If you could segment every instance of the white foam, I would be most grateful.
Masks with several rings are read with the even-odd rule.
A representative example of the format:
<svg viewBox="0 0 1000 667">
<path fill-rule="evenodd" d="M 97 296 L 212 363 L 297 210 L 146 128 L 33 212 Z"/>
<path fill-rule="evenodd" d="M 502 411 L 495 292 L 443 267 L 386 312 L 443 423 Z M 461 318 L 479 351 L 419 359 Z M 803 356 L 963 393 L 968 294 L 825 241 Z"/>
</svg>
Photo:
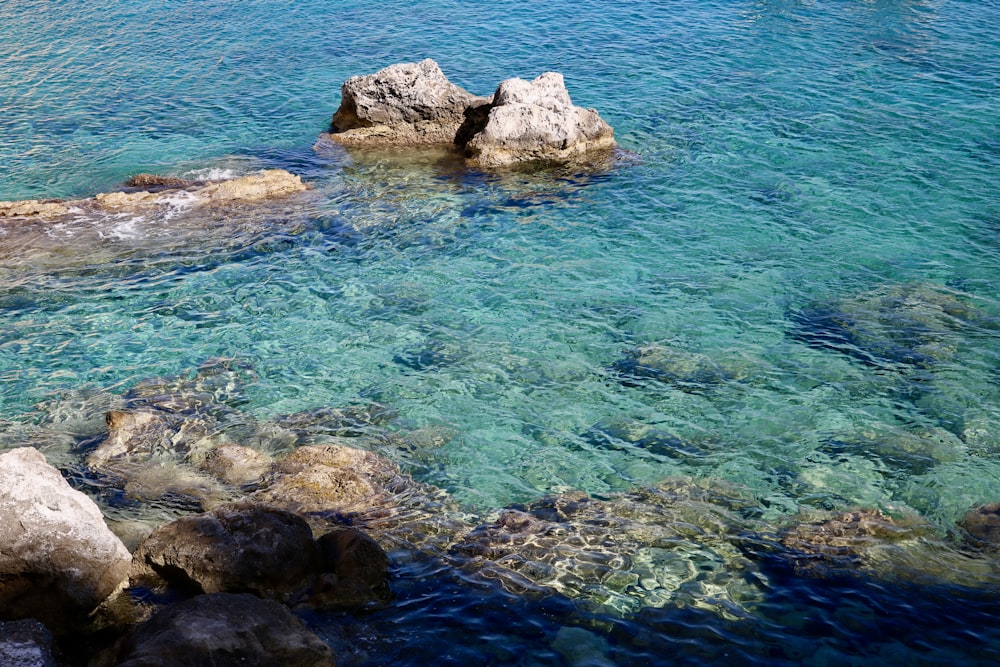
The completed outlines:
<svg viewBox="0 0 1000 667">
<path fill-rule="evenodd" d="M 230 168 L 212 167 L 189 171 L 185 173 L 184 177 L 190 180 L 203 181 L 229 180 L 238 177 L 240 174 L 235 170 Z"/>
</svg>

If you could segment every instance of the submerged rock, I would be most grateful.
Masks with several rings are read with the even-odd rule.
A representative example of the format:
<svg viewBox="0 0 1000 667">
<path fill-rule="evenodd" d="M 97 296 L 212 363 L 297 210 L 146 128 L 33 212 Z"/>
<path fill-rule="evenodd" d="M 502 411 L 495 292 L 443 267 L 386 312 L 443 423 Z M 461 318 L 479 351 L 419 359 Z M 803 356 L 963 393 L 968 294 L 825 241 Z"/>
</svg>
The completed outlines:
<svg viewBox="0 0 1000 667">
<path fill-rule="evenodd" d="M 858 428 L 836 434 L 826 440 L 820 449 L 832 454 L 848 453 L 878 459 L 894 470 L 913 475 L 923 474 L 939 463 L 961 460 L 966 454 L 966 446 L 958 437 L 946 430 L 934 427 L 921 429 L 913 428 L 906 429 L 889 424 L 873 423 Z"/>
<path fill-rule="evenodd" d="M 697 392 L 719 385 L 734 377 L 725 369 L 706 355 L 689 351 L 679 347 L 661 344 L 652 344 L 635 348 L 627 352 L 626 357 L 612 364 L 612 370 L 619 374 L 621 381 L 626 384 L 632 384 L 646 380 L 653 380 L 674 386 L 684 391 Z"/>
<path fill-rule="evenodd" d="M 98 507 L 89 497 L 71 488 L 59 472 L 48 464 L 41 453 L 31 448 L 20 448 L 0 455 L 0 551 L 0 619 L 37 618 L 57 632 L 72 626 L 109 596 L 126 578 L 131 556 L 119 538 L 108 528 Z"/>
<path fill-rule="evenodd" d="M 285 667 L 333 667 L 334 662 L 330 648 L 283 605 L 247 594 L 218 594 L 198 596 L 163 609 L 137 628 L 122 644 L 115 663 L 121 667 L 162 667 L 168 665 L 211 665 L 215 667 L 233 667 L 245 665 L 281 665 Z"/>
<path fill-rule="evenodd" d="M 341 105 L 333 116 L 329 137 L 343 144 L 373 146 L 422 144 L 449 144 L 461 151 L 472 165 L 491 168 L 526 162 L 565 162 L 578 159 L 591 152 L 614 149 L 613 129 L 592 109 L 583 109 L 572 104 L 561 74 L 548 71 L 530 82 L 515 78 L 502 81 L 491 98 L 476 96 L 449 82 L 433 59 L 416 63 L 395 64 L 370 75 L 352 77 L 343 84 Z"/>
<path fill-rule="evenodd" d="M 1000 552 L 1000 503 L 991 503 L 976 508 L 967 512 L 958 525 L 964 530 L 968 540 L 974 547 L 993 552 Z"/>
<path fill-rule="evenodd" d="M 742 605 L 755 601 L 761 593 L 746 581 L 747 572 L 754 567 L 736 548 L 740 533 L 751 526 L 744 514 L 754 503 L 737 491 L 687 479 L 677 479 L 599 500 L 580 493 L 570 493 L 503 510 L 495 522 L 472 530 L 452 551 L 455 556 L 468 559 L 466 566 L 484 575 L 498 579 L 514 591 L 556 591 L 576 599 L 589 600 L 594 607 L 608 607 L 627 614 L 645 606 L 659 607 L 690 604 L 718 610 L 725 614 L 741 615 Z"/>
<path fill-rule="evenodd" d="M 342 101 L 331 122 L 331 136 L 339 142 L 350 145 L 391 145 L 452 143 L 465 119 L 465 110 L 489 103 L 488 99 L 476 96 L 451 83 L 432 59 L 426 59 L 418 63 L 402 63 L 389 66 L 373 74 L 351 77 L 342 86 Z"/>
<path fill-rule="evenodd" d="M 501 82 L 488 109 L 475 110 L 486 115 L 480 128 L 474 120 L 466 130 L 471 137 L 465 145 L 466 156 L 478 166 L 495 167 L 524 162 L 539 161 L 564 162 L 596 150 L 611 150 L 615 146 L 613 131 L 594 109 L 584 109 L 573 105 L 560 73 L 546 72 L 530 82 L 515 78 Z"/>
<path fill-rule="evenodd" d="M 957 334 L 963 330 L 989 323 L 984 314 L 966 301 L 968 296 L 937 286 L 921 284 L 887 286 L 829 303 L 813 303 L 789 312 L 789 318 L 794 325 L 790 336 L 813 347 L 834 350 L 873 365 L 889 363 L 925 367 L 953 358 L 960 342 Z"/>
</svg>

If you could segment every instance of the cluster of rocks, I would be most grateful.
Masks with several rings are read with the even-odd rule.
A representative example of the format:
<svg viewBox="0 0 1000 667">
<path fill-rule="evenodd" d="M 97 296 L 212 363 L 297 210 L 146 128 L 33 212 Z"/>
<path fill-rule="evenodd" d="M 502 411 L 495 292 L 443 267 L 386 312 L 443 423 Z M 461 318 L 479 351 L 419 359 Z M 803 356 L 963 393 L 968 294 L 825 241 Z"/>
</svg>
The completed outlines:
<svg viewBox="0 0 1000 667">
<path fill-rule="evenodd" d="M 573 106 L 561 73 L 546 72 L 530 82 L 515 78 L 502 81 L 490 97 L 476 96 L 450 82 L 433 60 L 426 59 L 420 62 L 394 64 L 371 75 L 351 77 L 342 85 L 342 101 L 332 120 L 329 137 L 348 146 L 409 146 L 442 144 L 455 146 L 474 166 L 492 168 L 527 162 L 562 162 L 582 158 L 595 151 L 608 151 L 614 148 L 613 129 L 593 110 Z"/>
</svg>

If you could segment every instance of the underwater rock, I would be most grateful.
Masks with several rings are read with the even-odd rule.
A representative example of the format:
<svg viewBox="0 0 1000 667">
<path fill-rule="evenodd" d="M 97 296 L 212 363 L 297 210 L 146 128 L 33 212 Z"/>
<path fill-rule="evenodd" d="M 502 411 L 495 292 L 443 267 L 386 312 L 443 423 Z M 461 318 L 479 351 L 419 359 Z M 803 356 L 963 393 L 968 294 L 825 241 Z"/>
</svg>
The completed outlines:
<svg viewBox="0 0 1000 667">
<path fill-rule="evenodd" d="M 0 665 L 7 667 L 57 667 L 53 637 L 50 631 L 39 621 L 31 619 L 14 621 L 0 622 Z"/>
<path fill-rule="evenodd" d="M 212 665 L 216 667 L 235 667 L 239 665 L 281 665 L 285 667 L 333 667 L 334 662 L 330 648 L 285 607 L 280 603 L 246 594 L 219 593 L 198 596 L 163 609 L 141 625 L 123 642 L 115 663 L 120 667 L 161 667 L 165 665 Z"/>
<path fill-rule="evenodd" d="M 628 351 L 625 358 L 615 362 L 612 366 L 612 370 L 618 373 L 623 383 L 632 384 L 646 380 L 653 380 L 672 385 L 684 391 L 697 392 L 723 383 L 731 377 L 726 370 L 706 355 L 688 351 L 678 347 L 658 344 L 637 347 Z"/>
<path fill-rule="evenodd" d="M 853 430 L 837 434 L 826 440 L 820 449 L 832 454 L 848 453 L 877 458 L 893 469 L 912 475 L 921 475 L 939 463 L 960 460 L 966 453 L 966 446 L 957 436 L 941 428 L 905 429 L 888 424 L 873 423 Z"/>
<path fill-rule="evenodd" d="M 476 96 L 451 83 L 432 59 L 426 59 L 417 63 L 402 63 L 389 66 L 373 74 L 348 78 L 342 86 L 342 101 L 331 122 L 331 137 L 339 142 L 350 145 L 421 144 L 452 143 L 465 119 L 466 109 L 487 104 L 489 99 Z"/>
<path fill-rule="evenodd" d="M 993 503 L 981 506 L 969 511 L 959 522 L 959 526 L 965 531 L 968 541 L 977 548 L 1000 553 L 1000 503 Z"/>
<path fill-rule="evenodd" d="M 433 60 L 426 59 L 418 63 L 403 63 L 392 65 L 370 75 L 352 77 L 343 84 L 341 105 L 333 116 L 329 137 L 345 145 L 371 146 L 430 144 L 451 144 L 464 153 L 469 164 L 490 168 L 528 162 L 569 162 L 597 151 L 611 151 L 615 146 L 612 128 L 593 110 L 573 106 L 561 74 L 549 71 L 530 81 L 514 78 L 501 82 L 493 96 L 488 98 L 476 96 L 449 82 Z"/>
<path fill-rule="evenodd" d="M 149 378 L 141 380 L 125 393 L 124 398 L 129 408 L 151 408 L 174 413 L 209 414 L 220 418 L 245 401 L 244 392 L 247 382 L 255 377 L 253 369 L 245 362 L 232 358 L 215 357 L 202 362 L 192 376 L 174 376 Z"/>
<path fill-rule="evenodd" d="M 231 444 L 224 444 L 209 451 L 198 466 L 224 483 L 236 486 L 245 486 L 255 484 L 263 479 L 270 470 L 272 461 L 270 457 L 256 449 L 246 446 Z"/>
<path fill-rule="evenodd" d="M 275 426 L 290 431 L 296 435 L 300 443 L 306 443 L 316 436 L 359 437 L 372 434 L 377 431 L 377 427 L 383 426 L 398 417 L 397 413 L 386 406 L 376 403 L 339 408 L 325 407 L 307 410 L 289 415 L 278 416 L 271 421 Z"/>
<path fill-rule="evenodd" d="M 739 616 L 742 605 L 757 599 L 761 593 L 747 582 L 747 573 L 754 568 L 736 547 L 740 533 L 750 528 L 751 521 L 743 515 L 757 503 L 734 489 L 688 479 L 672 479 L 650 488 L 642 488 L 603 499 L 592 498 L 582 493 L 568 493 L 505 509 L 494 523 L 477 527 L 452 549 L 453 557 L 467 559 L 466 566 L 517 591 L 555 591 L 576 599 L 587 600 L 596 608 L 608 607 L 627 614 L 645 606 L 697 605 Z"/>
<path fill-rule="evenodd" d="M 958 332 L 987 322 L 985 315 L 964 300 L 969 296 L 940 287 L 923 284 L 908 284 L 887 286 L 829 303 L 814 303 L 789 312 L 788 317 L 795 327 L 790 333 L 792 337 L 816 348 L 834 350 L 872 365 L 890 363 L 927 367 L 954 357 L 959 343 Z"/>
<path fill-rule="evenodd" d="M 706 449 L 671 432 L 639 421 L 622 420 L 615 422 L 601 422 L 588 429 L 583 436 L 586 441 L 597 447 L 627 451 L 640 452 L 682 460 L 690 464 L 697 464 L 703 455 L 708 453 Z"/>
<path fill-rule="evenodd" d="M 573 105 L 561 74 L 547 71 L 530 82 L 515 77 L 500 83 L 488 108 L 477 109 L 470 117 L 472 127 L 462 129 L 470 137 L 464 147 L 467 158 L 475 164 L 484 167 L 496 167 L 525 162 L 544 161 L 564 162 L 597 150 L 611 150 L 615 146 L 613 130 L 594 109 L 584 109 Z"/>
<path fill-rule="evenodd" d="M 70 487 L 58 470 L 48 464 L 41 453 L 31 448 L 19 448 L 0 455 L 0 576 L 0 619 L 36 618 L 58 633 L 80 620 L 113 592 L 127 577 L 131 556 L 119 538 L 108 528 L 98 507 L 89 497 Z"/>
<path fill-rule="evenodd" d="M 115 462 L 145 462 L 155 459 L 182 460 L 198 449 L 208 450 L 212 448 L 211 436 L 215 434 L 216 428 L 212 423 L 204 419 L 184 416 L 157 410 L 113 411 L 106 414 L 108 435 L 87 458 L 87 466 L 96 471 Z"/>
<path fill-rule="evenodd" d="M 248 593 L 285 602 L 309 586 L 319 571 L 319 553 L 308 524 L 295 514 L 281 509 L 252 503 L 238 503 L 217 508 L 209 512 L 176 520 L 157 529 L 138 546 L 129 576 L 132 584 L 152 587 L 165 586 L 189 593 Z"/>
</svg>

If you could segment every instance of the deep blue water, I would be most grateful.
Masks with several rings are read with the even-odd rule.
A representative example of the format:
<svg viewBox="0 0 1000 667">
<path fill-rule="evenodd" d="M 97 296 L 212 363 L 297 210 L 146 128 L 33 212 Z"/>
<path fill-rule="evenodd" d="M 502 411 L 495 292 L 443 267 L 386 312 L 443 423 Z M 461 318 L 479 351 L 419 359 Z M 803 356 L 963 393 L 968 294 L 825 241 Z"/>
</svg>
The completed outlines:
<svg viewBox="0 0 1000 667">
<path fill-rule="evenodd" d="M 260 418 L 375 399 L 394 408 L 408 427 L 434 427 L 452 435 L 443 447 L 398 461 L 418 479 L 437 485 L 485 520 L 499 507 L 574 488 L 600 496 L 680 475 L 732 482 L 758 498 L 762 520 L 780 524 L 804 509 L 837 511 L 861 507 L 926 517 L 947 540 L 965 511 L 1000 498 L 1000 9 L 996 1 L 678 2 L 230 2 L 111 1 L 65 4 L 6 0 L 0 7 L 0 199 L 75 198 L 112 190 L 137 171 L 199 177 L 279 166 L 301 175 L 313 188 L 308 195 L 218 221 L 179 210 L 160 216 L 83 219 L 53 229 L 0 224 L 0 419 L 5 447 L 34 442 L 61 466 L 73 464 L 72 437 L 53 436 L 45 406 L 68 392 L 125 390 L 143 378 L 186 372 L 211 356 L 239 357 L 256 373 L 243 408 Z M 922 664 L 996 662 L 997 582 L 970 589 L 851 579 L 809 581 L 764 564 L 769 584 L 743 621 L 696 607 L 642 606 L 625 616 L 581 611 L 568 599 L 523 599 L 424 562 L 397 566 L 398 605 L 365 619 L 317 618 L 350 664 L 571 664 L 553 644 L 560 627 L 589 627 L 595 658 L 625 664 Z M 434 155 L 353 154 L 313 144 L 339 103 L 339 85 L 351 75 L 431 56 L 455 84 L 485 95 L 503 78 L 561 71 L 575 103 L 598 108 L 632 158 L 608 173 L 479 174 Z M 644 369 L 628 351 L 663 344 L 721 370 L 683 379 Z M 917 452 L 872 444 L 900 434 L 922 443 Z M 622 437 L 630 428 L 672 434 L 676 440 Z M 333 636 L 356 631 L 353 653 Z M 438 655 L 443 636 L 456 642 L 451 657 Z"/>
</svg>

